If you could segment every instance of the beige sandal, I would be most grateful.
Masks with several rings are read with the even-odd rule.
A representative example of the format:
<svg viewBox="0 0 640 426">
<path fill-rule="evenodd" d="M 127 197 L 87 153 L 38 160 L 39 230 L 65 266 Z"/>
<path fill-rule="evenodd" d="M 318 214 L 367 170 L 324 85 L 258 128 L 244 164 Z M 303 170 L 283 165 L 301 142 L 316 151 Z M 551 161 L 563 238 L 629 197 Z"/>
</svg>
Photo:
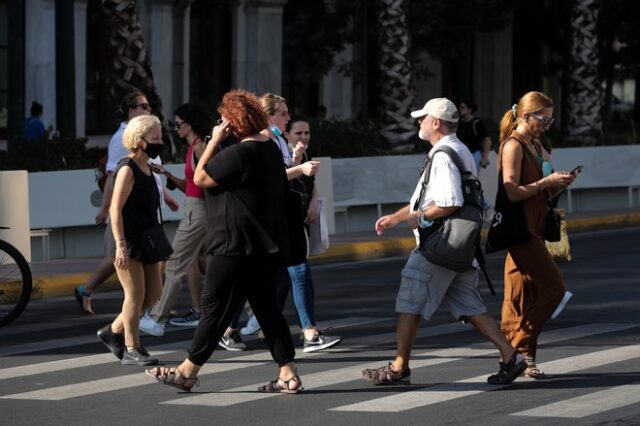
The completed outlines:
<svg viewBox="0 0 640 426">
<path fill-rule="evenodd" d="M 537 367 L 534 357 L 525 357 L 525 363 L 527 364 L 527 368 L 524 370 L 523 375 L 534 379 L 541 379 L 546 377 L 546 374 Z"/>
</svg>

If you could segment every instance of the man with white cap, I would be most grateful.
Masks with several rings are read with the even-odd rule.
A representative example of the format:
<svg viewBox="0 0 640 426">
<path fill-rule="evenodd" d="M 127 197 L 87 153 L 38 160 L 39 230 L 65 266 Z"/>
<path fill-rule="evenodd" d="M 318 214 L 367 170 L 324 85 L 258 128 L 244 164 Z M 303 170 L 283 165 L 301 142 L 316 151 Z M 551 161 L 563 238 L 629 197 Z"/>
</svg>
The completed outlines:
<svg viewBox="0 0 640 426">
<path fill-rule="evenodd" d="M 488 313 L 478 290 L 478 275 L 476 267 L 464 272 L 457 272 L 429 262 L 416 247 L 412 252 L 401 274 L 401 282 L 396 301 L 398 320 L 396 329 L 397 351 L 395 359 L 387 365 L 376 369 L 364 369 L 363 378 L 380 385 L 410 384 L 409 360 L 420 325 L 420 316 L 428 320 L 440 305 L 444 304 L 458 320 L 470 323 L 496 346 L 500 353 L 500 371 L 487 379 L 490 384 L 504 384 L 512 382 L 526 367 L 524 356 L 513 348 L 500 331 L 496 322 Z M 429 155 L 427 159 L 431 162 L 429 181 L 423 192 L 424 170 L 409 204 L 392 214 L 380 217 L 374 225 L 379 236 L 386 230 L 405 221 L 413 230 L 419 245 L 418 227 L 425 228 L 431 226 L 435 220 L 444 218 L 452 214 L 463 205 L 462 182 L 460 172 L 453 161 L 444 151 Z M 456 136 L 459 113 L 455 105 L 447 98 L 435 98 L 426 103 L 423 109 L 412 112 L 411 116 L 418 119 L 420 139 L 430 142 L 433 147 L 448 146 L 454 150 L 467 170 L 477 176 L 477 171 L 473 157 L 468 149 Z"/>
</svg>

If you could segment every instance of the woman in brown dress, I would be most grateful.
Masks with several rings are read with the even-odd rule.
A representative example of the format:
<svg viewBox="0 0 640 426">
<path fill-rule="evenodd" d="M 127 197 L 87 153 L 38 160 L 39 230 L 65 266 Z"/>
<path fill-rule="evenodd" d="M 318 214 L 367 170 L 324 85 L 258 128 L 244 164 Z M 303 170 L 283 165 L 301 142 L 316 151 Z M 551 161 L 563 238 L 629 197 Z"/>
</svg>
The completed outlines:
<svg viewBox="0 0 640 426">
<path fill-rule="evenodd" d="M 500 124 L 500 146 L 498 156 L 498 170 L 502 172 L 505 191 L 510 202 L 523 201 L 527 227 L 532 237 L 528 242 L 509 248 L 505 263 L 504 277 L 505 283 L 501 328 L 512 346 L 524 354 L 528 365 L 525 375 L 534 378 L 540 378 L 545 374 L 537 368 L 535 362 L 538 336 L 564 296 L 565 286 L 559 270 L 545 246 L 543 237 L 548 210 L 547 198 L 556 196 L 573 182 L 574 176 L 566 172 L 551 172 L 550 165 L 545 161 L 539 136 L 551 126 L 554 107 L 551 98 L 540 92 L 528 92 L 509 110 L 505 112 Z"/>
</svg>

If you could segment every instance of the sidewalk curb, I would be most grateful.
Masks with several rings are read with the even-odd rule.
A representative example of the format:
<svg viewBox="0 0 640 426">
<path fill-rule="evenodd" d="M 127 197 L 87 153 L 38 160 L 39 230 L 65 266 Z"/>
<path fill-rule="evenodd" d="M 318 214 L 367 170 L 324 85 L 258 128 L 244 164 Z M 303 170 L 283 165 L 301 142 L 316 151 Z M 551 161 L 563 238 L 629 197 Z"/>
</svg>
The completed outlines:
<svg viewBox="0 0 640 426">
<path fill-rule="evenodd" d="M 338 243 L 331 245 L 327 251 L 321 255 L 311 257 L 309 260 L 312 265 L 319 265 L 339 262 L 367 260 L 406 255 L 417 245 L 415 239 L 409 232 L 406 237 L 392 238 L 367 241 L 344 243 Z M 93 272 L 51 275 L 44 275 L 34 276 L 32 299 L 37 299 L 72 296 L 74 288 L 87 282 L 94 273 Z M 640 211 L 606 215 L 596 217 L 567 219 L 567 228 L 569 232 L 577 232 L 607 228 L 640 225 Z M 100 291 L 115 289 L 120 287 L 117 277 L 114 273 L 101 287 Z M 486 238 L 487 228 L 482 230 L 482 239 Z M 372 230 L 372 238 L 376 238 Z"/>
</svg>

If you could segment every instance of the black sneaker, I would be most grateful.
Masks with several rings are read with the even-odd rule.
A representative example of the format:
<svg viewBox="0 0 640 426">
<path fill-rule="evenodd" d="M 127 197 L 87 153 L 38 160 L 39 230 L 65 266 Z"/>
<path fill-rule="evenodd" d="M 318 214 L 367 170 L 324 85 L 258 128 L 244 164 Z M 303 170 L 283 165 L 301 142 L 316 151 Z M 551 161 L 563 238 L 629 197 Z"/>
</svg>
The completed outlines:
<svg viewBox="0 0 640 426">
<path fill-rule="evenodd" d="M 120 334 L 113 333 L 111 330 L 111 323 L 102 328 L 97 331 L 97 336 L 118 359 L 122 359 L 125 348 L 124 341 L 124 336 Z"/>
<path fill-rule="evenodd" d="M 129 365 L 136 365 L 143 366 L 154 365 L 158 363 L 158 359 L 153 357 L 149 356 L 148 352 L 143 348 L 133 348 L 124 351 L 121 361 L 122 364 Z"/>
<path fill-rule="evenodd" d="M 487 382 L 494 385 L 502 385 L 512 383 L 527 367 L 524 355 L 518 351 L 514 351 L 514 352 L 507 363 L 499 362 L 499 372 L 488 377 Z"/>
<path fill-rule="evenodd" d="M 229 351 L 242 351 L 246 350 L 246 344 L 242 340 L 237 330 L 232 330 L 229 335 L 224 335 L 218 343 L 219 346 Z"/>
<path fill-rule="evenodd" d="M 305 338 L 303 342 L 303 352 L 312 352 L 328 348 L 333 346 L 337 344 L 341 341 L 341 337 L 335 336 L 328 336 L 321 332 L 319 332 L 310 340 Z"/>
</svg>

